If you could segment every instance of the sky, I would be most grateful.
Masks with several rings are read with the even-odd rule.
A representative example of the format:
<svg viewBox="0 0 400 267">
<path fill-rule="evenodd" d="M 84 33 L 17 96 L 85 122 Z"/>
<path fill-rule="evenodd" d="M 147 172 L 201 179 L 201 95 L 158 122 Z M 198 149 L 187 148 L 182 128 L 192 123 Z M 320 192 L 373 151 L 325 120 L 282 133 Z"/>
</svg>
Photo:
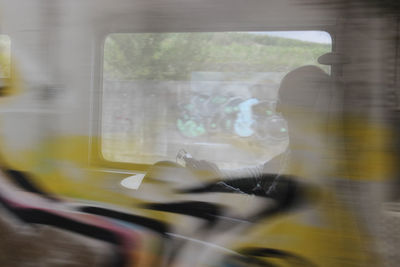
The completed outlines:
<svg viewBox="0 0 400 267">
<path fill-rule="evenodd" d="M 327 32 L 321 31 L 276 31 L 272 32 L 257 32 L 257 34 L 263 34 L 271 36 L 276 36 L 286 38 L 299 40 L 326 44 L 331 44 L 332 41 L 330 36 Z"/>
</svg>

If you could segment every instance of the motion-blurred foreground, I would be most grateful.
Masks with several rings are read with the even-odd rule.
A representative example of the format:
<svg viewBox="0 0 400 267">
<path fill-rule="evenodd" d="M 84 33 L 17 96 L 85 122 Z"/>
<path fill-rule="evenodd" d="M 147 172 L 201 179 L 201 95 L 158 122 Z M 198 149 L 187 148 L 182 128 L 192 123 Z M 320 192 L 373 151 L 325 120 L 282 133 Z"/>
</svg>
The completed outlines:
<svg viewBox="0 0 400 267">
<path fill-rule="evenodd" d="M 269 1 L 157 0 L 0 0 L 0 266 L 163 266 L 185 267 L 190 266 L 397 266 L 400 259 L 397 251 L 400 247 L 400 179 L 397 161 L 400 154 L 399 131 L 400 83 L 400 6 L 396 1 L 284 0 Z"/>
</svg>

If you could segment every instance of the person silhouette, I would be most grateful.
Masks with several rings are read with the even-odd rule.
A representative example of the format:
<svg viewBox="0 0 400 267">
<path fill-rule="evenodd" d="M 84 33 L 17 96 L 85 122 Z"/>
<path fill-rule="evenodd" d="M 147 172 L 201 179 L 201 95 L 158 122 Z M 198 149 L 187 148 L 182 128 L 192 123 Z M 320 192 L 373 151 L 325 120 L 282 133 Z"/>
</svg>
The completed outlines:
<svg viewBox="0 0 400 267">
<path fill-rule="evenodd" d="M 263 164 L 237 169 L 220 169 L 215 163 L 205 160 L 200 160 L 190 157 L 186 159 L 186 167 L 192 170 L 206 174 L 207 179 L 220 178 L 227 179 L 242 178 L 244 177 L 258 179 L 267 173 L 275 173 L 279 174 L 284 173 L 297 176 L 308 177 L 308 179 L 318 180 L 324 171 L 318 163 L 325 153 L 326 127 L 326 123 L 328 119 L 330 102 L 332 98 L 331 89 L 331 77 L 320 68 L 316 66 L 309 65 L 300 67 L 290 72 L 283 78 L 278 92 L 279 98 L 276 109 L 280 112 L 287 123 L 289 144 L 287 148 L 284 152 Z M 257 110 L 257 104 L 252 107 Z"/>
</svg>

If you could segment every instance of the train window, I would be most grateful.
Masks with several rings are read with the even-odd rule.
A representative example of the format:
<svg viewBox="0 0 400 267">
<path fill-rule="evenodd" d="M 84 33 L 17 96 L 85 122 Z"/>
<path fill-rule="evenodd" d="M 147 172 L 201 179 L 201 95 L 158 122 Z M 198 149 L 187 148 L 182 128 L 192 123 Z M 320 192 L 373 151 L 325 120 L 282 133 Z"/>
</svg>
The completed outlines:
<svg viewBox="0 0 400 267">
<path fill-rule="evenodd" d="M 11 67 L 11 41 L 8 35 L 4 35 L 0 34 L 0 79 L 8 78 L 10 77 Z"/>
<path fill-rule="evenodd" d="M 316 58 L 332 50 L 332 42 L 329 33 L 321 31 L 286 31 L 279 32 L 135 33 L 121 33 L 111 34 L 106 37 L 104 47 L 101 141 L 101 151 L 105 160 L 141 164 L 151 164 L 160 160 L 175 159 L 178 151 L 184 149 L 198 158 L 208 159 L 227 167 L 234 167 L 261 162 L 282 151 L 287 146 L 287 137 L 285 121 L 275 110 L 279 85 L 285 74 L 297 67 L 305 65 L 318 65 Z M 321 66 L 325 71 L 329 72 L 329 66 Z"/>
</svg>

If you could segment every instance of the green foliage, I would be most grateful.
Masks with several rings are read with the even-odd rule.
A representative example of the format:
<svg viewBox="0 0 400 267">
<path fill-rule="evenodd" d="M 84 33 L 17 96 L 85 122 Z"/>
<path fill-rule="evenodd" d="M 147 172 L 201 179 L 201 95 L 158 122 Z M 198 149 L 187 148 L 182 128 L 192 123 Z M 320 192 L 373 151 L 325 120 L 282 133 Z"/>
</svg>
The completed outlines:
<svg viewBox="0 0 400 267">
<path fill-rule="evenodd" d="M 317 57 L 331 50 L 330 45 L 313 43 L 259 34 L 241 33 L 229 33 L 174 33 L 112 34 L 106 39 L 104 61 L 104 77 L 108 80 L 190 80 L 191 73 L 196 71 L 221 72 L 286 72 L 297 67 L 309 64 L 317 64 Z"/>
</svg>

